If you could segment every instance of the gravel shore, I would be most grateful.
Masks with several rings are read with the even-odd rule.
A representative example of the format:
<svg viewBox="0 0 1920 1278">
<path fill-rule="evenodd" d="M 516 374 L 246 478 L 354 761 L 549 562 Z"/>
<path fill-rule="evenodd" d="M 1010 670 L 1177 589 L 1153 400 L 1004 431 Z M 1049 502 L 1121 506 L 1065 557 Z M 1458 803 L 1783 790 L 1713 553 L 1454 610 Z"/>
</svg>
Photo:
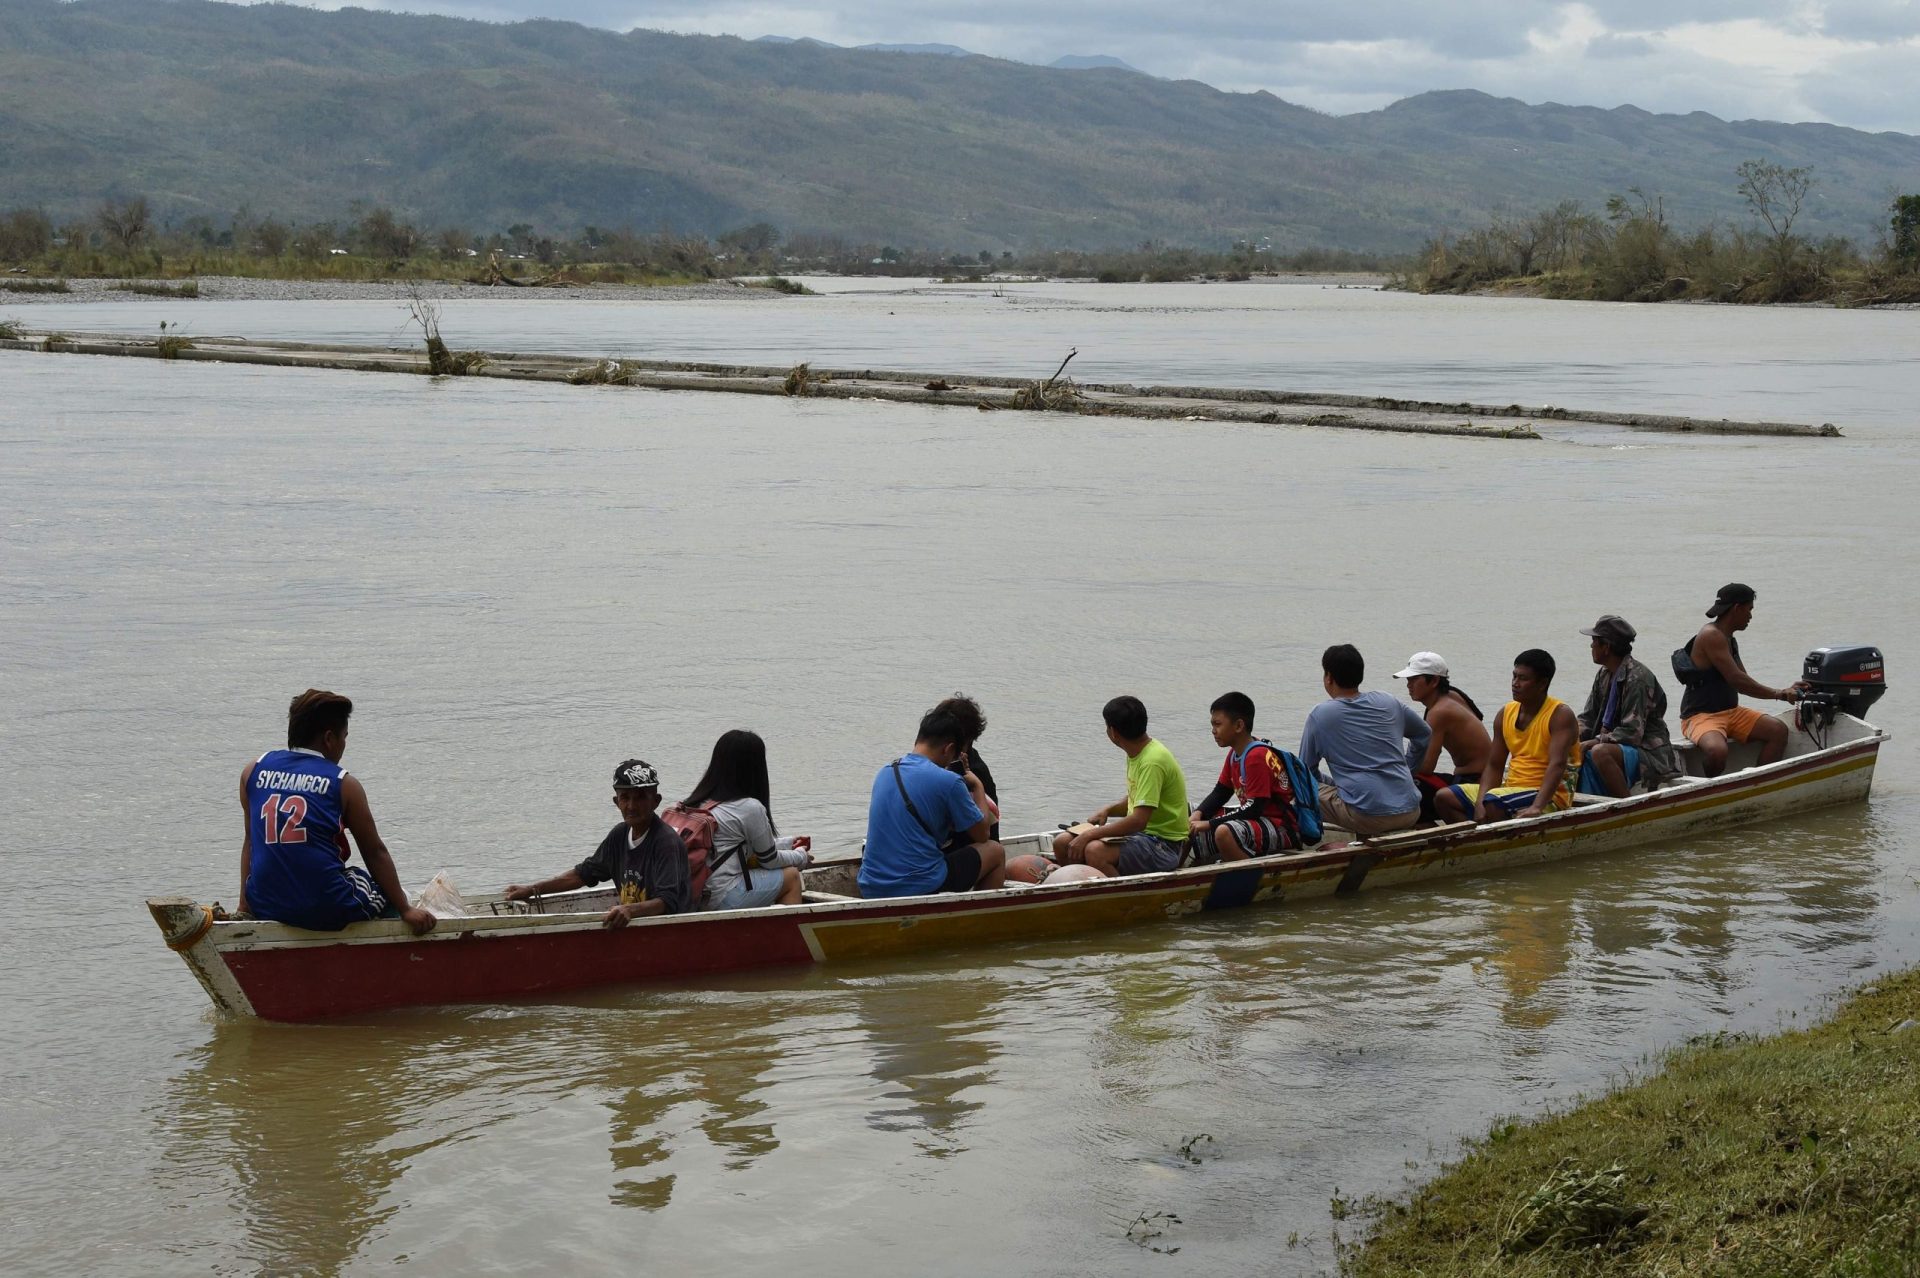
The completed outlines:
<svg viewBox="0 0 1920 1278">
<path fill-rule="evenodd" d="M 199 299 L 151 296 L 116 288 L 123 280 L 70 278 L 70 293 L 17 293 L 4 288 L 10 277 L 0 276 L 0 306 L 105 301 L 171 303 L 196 300 L 286 301 L 313 300 L 409 300 L 416 296 L 431 300 L 474 299 L 508 299 L 518 302 L 551 300 L 580 301 L 766 300 L 788 297 L 779 291 L 728 280 L 678 286 L 594 285 L 562 288 L 487 286 L 445 281 L 396 281 L 358 282 L 319 280 L 276 280 L 215 276 L 198 276 Z M 177 287 L 183 280 L 137 281 Z"/>
</svg>

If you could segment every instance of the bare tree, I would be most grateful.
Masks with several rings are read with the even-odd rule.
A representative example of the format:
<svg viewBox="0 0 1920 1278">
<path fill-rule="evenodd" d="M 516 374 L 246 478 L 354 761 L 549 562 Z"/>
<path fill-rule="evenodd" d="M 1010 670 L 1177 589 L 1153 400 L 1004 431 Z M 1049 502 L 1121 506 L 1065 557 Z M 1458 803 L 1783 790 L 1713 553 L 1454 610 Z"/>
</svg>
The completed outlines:
<svg viewBox="0 0 1920 1278">
<path fill-rule="evenodd" d="M 1521 277 L 1532 276 L 1535 272 L 1535 260 L 1543 245 L 1546 230 L 1542 217 L 1510 220 L 1497 218 L 1492 227 L 1492 235 L 1508 253 L 1513 275 Z"/>
<path fill-rule="evenodd" d="M 22 207 L 13 210 L 0 219 L 0 260 L 25 261 L 44 253 L 51 247 L 54 233 L 52 223 L 42 211 Z"/>
<path fill-rule="evenodd" d="M 278 257 L 285 253 L 292 239 L 292 232 L 290 226 L 269 217 L 252 228 L 253 243 L 260 252 L 270 257 Z"/>
<path fill-rule="evenodd" d="M 1565 200 L 1552 209 L 1541 213 L 1535 219 L 1540 228 L 1540 253 L 1543 271 L 1554 272 L 1567 269 L 1572 265 L 1583 236 L 1594 225 L 1594 219 L 1581 209 L 1577 201 Z"/>
<path fill-rule="evenodd" d="M 1768 256 L 1779 300 L 1786 300 L 1795 292 L 1794 278 L 1803 273 L 1796 269 L 1803 245 L 1792 233 L 1792 229 L 1816 180 L 1808 167 L 1789 168 L 1768 161 L 1750 160 L 1741 164 L 1736 171 L 1740 178 L 1738 189 L 1753 212 L 1767 228 L 1770 240 Z"/>
<path fill-rule="evenodd" d="M 145 197 L 134 197 L 123 201 L 108 200 L 96 211 L 95 220 L 110 242 L 117 246 L 124 256 L 130 257 L 145 243 L 150 231 L 150 209 Z"/>
<path fill-rule="evenodd" d="M 363 216 L 357 228 L 362 244 L 370 255 L 402 260 L 410 256 L 420 237 L 414 227 L 396 217 L 392 210 L 384 206 L 376 206 Z"/>
<path fill-rule="evenodd" d="M 1809 193 L 1816 182 L 1809 167 L 1787 168 L 1776 163 L 1749 159 L 1735 170 L 1740 178 L 1738 189 L 1750 208 L 1764 223 L 1777 243 L 1787 239 Z"/>
</svg>

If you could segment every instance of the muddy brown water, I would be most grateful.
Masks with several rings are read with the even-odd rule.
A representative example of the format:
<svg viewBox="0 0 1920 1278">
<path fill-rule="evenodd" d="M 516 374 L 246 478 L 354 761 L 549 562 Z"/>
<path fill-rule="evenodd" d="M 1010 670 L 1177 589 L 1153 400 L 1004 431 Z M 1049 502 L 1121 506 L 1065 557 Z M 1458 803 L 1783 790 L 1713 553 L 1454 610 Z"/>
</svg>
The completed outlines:
<svg viewBox="0 0 1920 1278">
<path fill-rule="evenodd" d="M 1776 441 L 1579 433 L 1527 444 L 1198 423 L 1128 422 L 0 353 L 0 880 L 10 901 L 0 1270 L 223 1273 L 675 1266 L 711 1273 L 1318 1271 L 1333 1263 L 1331 1199 L 1404 1192 L 1502 1114 L 1532 1114 L 1619 1078 L 1690 1035 L 1790 1025 L 1869 974 L 1920 958 L 1920 818 L 1905 662 L 1916 632 L 1916 315 L 1425 299 L 1301 286 L 901 290 L 862 284 L 819 299 L 660 304 L 447 304 L 473 343 L 683 357 L 965 367 L 1019 373 L 1078 344 L 1087 373 L 1838 422 L 1846 439 Z M 1100 733 L 1099 704 L 1134 691 L 1201 791 L 1218 767 L 1205 706 L 1230 687 L 1256 698 L 1262 731 L 1287 742 L 1318 695 L 1318 650 L 1358 642 L 1375 687 L 1415 648 L 1437 648 L 1481 701 L 1497 704 L 1512 653 L 1539 644 L 1562 658 L 1561 695 L 1585 688 L 1583 624 L 1620 611 L 1657 659 L 1729 578 L 1761 592 L 1744 650 L 1760 677 L 1784 681 L 1810 646 L 1866 640 L 1887 648 L 1893 689 L 1875 717 L 1893 731 L 1869 805 L 1592 860 L 1062 941 L 509 1006 L 431 1009 L 305 1029 L 220 1023 L 143 913 L 147 894 L 234 898 L 239 767 L 276 739 L 287 696 L 314 683 L 358 700 L 350 753 L 410 886 L 440 870 L 479 888 L 572 864 L 612 822 L 606 773 L 637 752 L 685 788 L 720 729 L 749 725 L 769 738 L 780 827 L 841 847 L 860 836 L 869 781 L 930 701 L 958 687 L 982 697 L 1010 827 L 1044 827 L 1118 795 L 1122 760 Z M 199 332 L 372 341 L 400 328 L 397 306 L 367 303 L 221 303 L 179 311 Z M 34 325 L 150 330 L 170 303 L 35 307 Z M 1135 1244 L 1129 1223 L 1164 1211 L 1163 1235 Z"/>
</svg>

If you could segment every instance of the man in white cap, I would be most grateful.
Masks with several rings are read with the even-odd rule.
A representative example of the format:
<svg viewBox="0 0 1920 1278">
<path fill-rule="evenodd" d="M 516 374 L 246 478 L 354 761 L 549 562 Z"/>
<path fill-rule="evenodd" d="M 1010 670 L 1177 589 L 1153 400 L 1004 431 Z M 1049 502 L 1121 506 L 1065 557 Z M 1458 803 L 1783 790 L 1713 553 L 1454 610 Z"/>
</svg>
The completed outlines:
<svg viewBox="0 0 1920 1278">
<path fill-rule="evenodd" d="M 1408 695 L 1424 707 L 1423 717 L 1433 733 L 1414 769 L 1414 780 L 1421 793 L 1423 820 L 1438 820 L 1433 795 L 1454 782 L 1477 782 L 1493 746 L 1481 711 L 1469 696 L 1451 685 L 1447 662 L 1438 654 L 1427 650 L 1415 653 L 1394 677 L 1406 680 Z M 1440 757 L 1444 750 L 1451 763 L 1451 772 L 1439 771 Z"/>
</svg>

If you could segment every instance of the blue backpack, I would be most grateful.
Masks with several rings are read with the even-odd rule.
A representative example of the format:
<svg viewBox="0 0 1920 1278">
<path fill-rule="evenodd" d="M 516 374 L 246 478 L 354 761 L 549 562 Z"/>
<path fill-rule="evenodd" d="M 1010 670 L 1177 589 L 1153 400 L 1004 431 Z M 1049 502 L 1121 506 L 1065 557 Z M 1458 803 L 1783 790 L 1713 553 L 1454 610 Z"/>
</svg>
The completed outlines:
<svg viewBox="0 0 1920 1278">
<path fill-rule="evenodd" d="M 1273 752 L 1281 762 L 1293 795 L 1293 807 L 1302 847 L 1311 847 L 1319 843 L 1324 836 L 1324 826 L 1320 810 L 1317 780 L 1295 753 L 1278 747 L 1264 739 L 1256 738 L 1253 743 L 1263 746 Z"/>
</svg>

